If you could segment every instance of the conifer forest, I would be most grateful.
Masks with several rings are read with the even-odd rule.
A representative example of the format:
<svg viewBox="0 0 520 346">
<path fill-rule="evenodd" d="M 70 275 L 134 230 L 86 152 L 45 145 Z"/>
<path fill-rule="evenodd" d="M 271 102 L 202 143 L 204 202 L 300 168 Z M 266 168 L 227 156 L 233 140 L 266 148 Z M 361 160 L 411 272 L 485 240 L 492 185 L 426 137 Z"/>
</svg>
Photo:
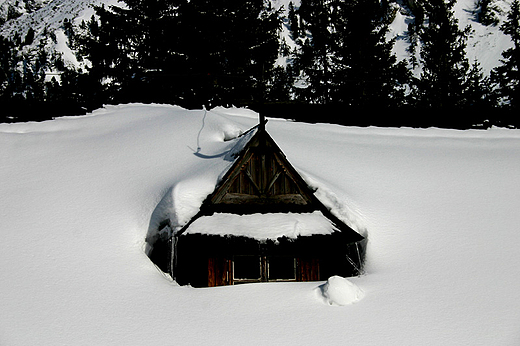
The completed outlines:
<svg viewBox="0 0 520 346">
<path fill-rule="evenodd" d="M 515 0 L 499 25 L 494 0 L 475 0 L 475 20 L 484 25 L 496 26 L 512 40 L 512 46 L 501 53 L 500 65 L 485 74 L 480 65 L 466 56 L 466 46 L 472 29 L 460 26 L 454 15 L 455 0 L 304 0 L 277 9 L 267 0 L 124 0 L 121 6 L 96 6 L 93 16 L 77 25 L 65 20 L 62 27 L 79 66 L 67 65 L 59 54 L 50 54 L 42 47 L 23 49 L 33 43 L 35 32 L 31 29 L 23 36 L 0 37 L 0 122 L 38 121 L 64 115 L 81 115 L 105 105 L 136 102 L 172 104 L 191 109 L 224 106 L 247 107 L 267 115 L 294 119 L 293 113 L 299 115 L 301 121 L 336 123 L 361 126 L 431 126 L 459 128 L 520 125 L 518 112 L 520 101 L 520 2 Z M 395 39 L 389 38 L 388 30 L 398 11 L 406 11 L 412 20 L 407 23 L 408 60 L 398 60 L 393 50 Z M 291 43 L 279 38 L 283 26 L 289 30 Z"/>
</svg>

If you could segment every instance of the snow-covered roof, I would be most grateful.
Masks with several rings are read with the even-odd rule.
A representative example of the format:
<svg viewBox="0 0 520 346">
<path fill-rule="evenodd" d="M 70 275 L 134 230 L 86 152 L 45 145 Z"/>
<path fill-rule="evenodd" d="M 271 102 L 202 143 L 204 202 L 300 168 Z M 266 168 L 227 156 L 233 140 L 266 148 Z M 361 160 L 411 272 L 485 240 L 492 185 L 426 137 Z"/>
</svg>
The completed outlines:
<svg viewBox="0 0 520 346">
<path fill-rule="evenodd" d="M 243 236 L 260 240 L 270 239 L 275 240 L 281 237 L 293 238 L 321 234 L 330 234 L 337 231 L 350 235 L 350 242 L 362 240 L 362 236 L 339 219 L 314 195 L 314 191 L 292 166 L 274 140 L 261 124 L 241 136 L 235 145 L 226 156 L 233 158 L 233 162 L 220 178 L 213 193 L 209 195 L 202 204 L 197 214 L 181 228 L 174 229 L 175 234 L 202 234 Z"/>
<path fill-rule="evenodd" d="M 319 234 L 324 235 L 339 231 L 337 227 L 319 211 L 315 211 L 311 213 L 284 213 L 252 214 L 242 215 L 226 213 L 217 213 L 210 216 L 204 216 L 199 218 L 193 222 L 184 234 L 191 234 L 244 236 L 260 240 L 275 240 L 283 236 L 294 239 L 300 236 L 307 236 Z"/>
<path fill-rule="evenodd" d="M 192 174 L 180 175 L 178 180 L 166 193 L 152 214 L 147 239 L 153 242 L 164 227 L 164 222 L 168 221 L 170 231 L 174 234 L 206 234 L 244 236 L 259 240 L 274 239 L 285 236 L 289 238 L 321 234 L 330 234 L 336 231 L 351 233 L 353 241 L 358 241 L 359 234 L 364 235 L 351 219 L 346 206 L 338 200 L 332 191 L 308 177 L 304 179 L 286 159 L 280 148 L 268 134 L 257 126 L 253 127 L 246 131 L 237 131 L 237 127 L 226 124 L 223 129 L 223 133 L 218 139 L 219 149 L 212 151 L 208 150 L 209 146 L 202 142 L 202 147 L 197 143 L 198 150 L 193 153 L 201 167 L 196 169 L 188 165 L 186 169 Z M 294 184 L 301 188 L 300 193 L 304 194 L 307 205 L 290 207 L 285 204 L 278 208 L 275 203 L 269 210 L 257 210 L 255 206 L 246 203 L 239 207 L 230 207 L 229 202 L 215 202 L 217 193 L 225 192 L 232 180 L 229 173 L 241 171 L 240 165 L 247 161 L 247 149 L 258 144 L 259 133 L 268 140 L 270 150 L 278 151 L 279 172 L 278 181 L 289 171 Z M 214 203 L 220 203 L 215 209 Z M 207 138 L 200 137 L 201 142 Z"/>
</svg>

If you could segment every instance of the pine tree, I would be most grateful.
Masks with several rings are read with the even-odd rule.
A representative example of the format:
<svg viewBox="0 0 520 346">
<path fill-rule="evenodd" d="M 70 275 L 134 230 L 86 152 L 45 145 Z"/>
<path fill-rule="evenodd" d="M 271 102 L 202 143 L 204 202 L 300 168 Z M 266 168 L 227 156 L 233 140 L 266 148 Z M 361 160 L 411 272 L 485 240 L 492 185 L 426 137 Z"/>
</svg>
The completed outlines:
<svg viewBox="0 0 520 346">
<path fill-rule="evenodd" d="M 300 26 L 298 17 L 296 13 L 296 10 L 292 1 L 290 1 L 288 7 L 289 5 L 288 12 L 288 19 L 293 40 L 297 40 L 300 36 Z"/>
<path fill-rule="evenodd" d="M 497 16 L 498 9 L 495 4 L 494 5 L 495 0 L 478 0 L 476 5 L 477 7 L 476 11 L 477 15 L 477 21 L 485 25 L 490 25 L 494 26 L 498 24 L 499 20 Z"/>
<path fill-rule="evenodd" d="M 422 65 L 422 71 L 420 79 L 416 81 L 413 95 L 417 104 L 421 108 L 437 109 L 441 108 L 446 109 L 462 108 L 476 101 L 465 98 L 472 94 L 467 89 L 476 82 L 473 78 L 470 82 L 470 65 L 465 52 L 469 31 L 469 27 L 463 30 L 459 29 L 457 20 L 454 16 L 452 9 L 456 1 L 433 0 L 423 2 L 427 19 L 424 23 L 419 34 L 422 43 L 420 54 Z"/>
<path fill-rule="evenodd" d="M 370 108 L 375 107 L 384 108 L 401 106 L 404 101 L 405 86 L 408 81 L 408 71 L 403 63 L 397 63 L 397 59 L 392 52 L 394 41 L 387 41 L 386 36 L 388 32 L 388 27 L 387 23 L 392 21 L 391 14 L 391 8 L 385 1 L 381 2 L 377 0 L 350 1 L 349 6 L 344 6 L 342 16 L 344 24 L 338 32 L 339 36 L 339 53 L 335 58 L 335 64 L 338 68 L 334 76 L 336 88 L 333 98 L 345 104 L 356 107 Z"/>
<path fill-rule="evenodd" d="M 516 0 L 512 2 L 512 4 L 506 20 L 500 28 L 506 34 L 510 36 L 514 46 L 506 50 L 502 54 L 502 64 L 493 70 L 492 78 L 498 89 L 497 90 L 498 97 L 502 104 L 506 104 L 513 109 L 518 109 L 520 105 L 520 17 L 520 2 Z"/>
<path fill-rule="evenodd" d="M 15 72 L 13 68 L 14 54 L 14 44 L 10 40 L 0 36 L 0 98 L 4 99 L 8 97 L 9 89 L 10 86 L 13 82 Z"/>
<path fill-rule="evenodd" d="M 24 41 L 24 45 L 31 45 L 33 43 L 35 35 L 35 32 L 33 28 L 31 26 L 28 31 L 25 37 Z"/>
<path fill-rule="evenodd" d="M 463 103 L 464 107 L 472 109 L 475 113 L 481 113 L 492 110 L 496 104 L 492 96 L 492 84 L 490 78 L 484 76 L 482 69 L 479 63 L 476 61 L 471 65 L 467 74 L 464 88 Z"/>
<path fill-rule="evenodd" d="M 299 88 L 298 97 L 307 102 L 326 104 L 331 101 L 331 94 L 333 87 L 332 82 L 334 71 L 334 66 L 332 60 L 337 51 L 337 30 L 336 26 L 339 22 L 337 19 L 341 1 L 333 0 L 303 0 L 300 7 L 297 12 L 300 18 L 300 33 L 297 40 L 298 49 L 295 60 L 295 67 L 306 84 L 305 88 Z"/>
<path fill-rule="evenodd" d="M 300 97 L 309 102 L 325 104 L 332 102 L 357 107 L 366 107 L 370 106 L 389 107 L 401 104 L 404 98 L 404 88 L 408 74 L 403 64 L 398 64 L 395 57 L 392 53 L 393 41 L 387 41 L 386 36 L 392 11 L 387 1 L 367 0 L 338 1 L 334 0 L 307 0 L 302 2 L 299 11 L 302 32 L 297 42 L 299 46 L 295 62 L 307 84 L 300 93 Z"/>
<path fill-rule="evenodd" d="M 278 54 L 278 31 L 281 24 L 280 13 L 271 9 L 268 2 L 261 0 L 229 0 L 217 2 L 205 0 L 184 0 L 162 1 L 126 0 L 127 8 L 112 7 L 108 9 L 101 7 L 96 10 L 100 21 L 92 21 L 85 25 L 88 34 L 83 40 L 87 55 L 92 62 L 91 74 L 103 82 L 112 102 L 127 102 L 132 101 L 174 103 L 187 107 L 194 107 L 250 103 L 263 97 L 267 83 L 274 77 L 274 63 Z"/>
<path fill-rule="evenodd" d="M 0 122 L 10 122 L 17 116 L 13 102 L 13 100 L 21 84 L 21 76 L 16 68 L 18 61 L 17 54 L 15 50 L 15 44 L 10 40 L 1 36 L 0 37 L 0 100 L 2 111 L 2 116 L 0 116 Z"/>
<path fill-rule="evenodd" d="M 198 83 L 190 86 L 193 96 L 207 100 L 207 106 L 255 103 L 264 98 L 267 82 L 273 78 L 274 68 L 274 63 L 278 55 L 279 46 L 278 33 L 281 24 L 280 13 L 272 9 L 269 2 L 261 0 L 229 0 L 217 2 L 209 0 L 196 0 L 191 2 L 181 11 L 181 16 L 188 25 L 185 30 L 181 46 L 185 48 L 184 53 L 189 59 L 189 70 L 190 76 L 200 77 L 195 79 Z"/>
<path fill-rule="evenodd" d="M 42 39 L 37 47 L 22 51 L 21 48 L 25 43 L 18 37 L 14 37 L 13 41 L 4 38 L 0 38 L 0 101 L 2 104 L 2 111 L 6 121 L 15 121 L 42 120 L 44 116 L 40 107 L 46 98 L 45 77 L 50 63 L 50 59 L 44 48 L 45 43 Z"/>
</svg>

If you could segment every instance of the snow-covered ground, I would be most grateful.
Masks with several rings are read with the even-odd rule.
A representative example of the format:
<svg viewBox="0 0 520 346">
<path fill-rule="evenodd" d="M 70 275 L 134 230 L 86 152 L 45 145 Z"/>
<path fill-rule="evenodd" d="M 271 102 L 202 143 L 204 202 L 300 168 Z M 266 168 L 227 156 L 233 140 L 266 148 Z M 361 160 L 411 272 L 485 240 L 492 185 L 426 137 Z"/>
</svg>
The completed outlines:
<svg viewBox="0 0 520 346">
<path fill-rule="evenodd" d="M 504 129 L 474 130 L 357 128 L 322 124 L 307 124 L 271 119 L 266 128 L 293 164 L 339 214 L 344 213 L 357 228 L 367 229 L 369 240 L 365 275 L 350 279 L 359 289 L 357 302 L 343 306 L 329 305 L 320 292 L 334 293 L 332 282 L 282 283 L 257 284 L 199 289 L 178 286 L 158 271 L 143 252 L 153 212 L 163 197 L 173 190 L 183 192 L 189 213 L 206 194 L 211 192 L 220 174 L 230 163 L 223 159 L 234 141 L 224 141 L 258 123 L 255 113 L 239 109 L 217 109 L 213 111 L 187 111 L 177 107 L 158 105 L 124 105 L 107 107 L 87 116 L 36 123 L 0 124 L 0 225 L 2 250 L 0 254 L 0 345 L 312 345 L 520 345 L 520 212 L 520 131 Z"/>
</svg>

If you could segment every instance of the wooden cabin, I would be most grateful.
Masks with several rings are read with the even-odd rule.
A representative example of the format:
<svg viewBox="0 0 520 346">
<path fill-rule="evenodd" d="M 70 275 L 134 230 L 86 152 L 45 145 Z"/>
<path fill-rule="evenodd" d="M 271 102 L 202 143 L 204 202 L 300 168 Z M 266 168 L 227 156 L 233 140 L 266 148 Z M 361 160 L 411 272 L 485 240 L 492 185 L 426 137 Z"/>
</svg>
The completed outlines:
<svg viewBox="0 0 520 346">
<path fill-rule="evenodd" d="M 332 275 L 353 276 L 360 274 L 364 253 L 364 237 L 359 234 L 336 217 L 316 198 L 312 190 L 287 160 L 283 153 L 265 129 L 263 119 L 249 140 L 211 195 L 207 197 L 196 216 L 170 238 L 171 255 L 167 268 L 180 285 L 190 284 L 195 287 L 206 287 L 256 282 L 309 281 L 325 280 Z"/>
</svg>

